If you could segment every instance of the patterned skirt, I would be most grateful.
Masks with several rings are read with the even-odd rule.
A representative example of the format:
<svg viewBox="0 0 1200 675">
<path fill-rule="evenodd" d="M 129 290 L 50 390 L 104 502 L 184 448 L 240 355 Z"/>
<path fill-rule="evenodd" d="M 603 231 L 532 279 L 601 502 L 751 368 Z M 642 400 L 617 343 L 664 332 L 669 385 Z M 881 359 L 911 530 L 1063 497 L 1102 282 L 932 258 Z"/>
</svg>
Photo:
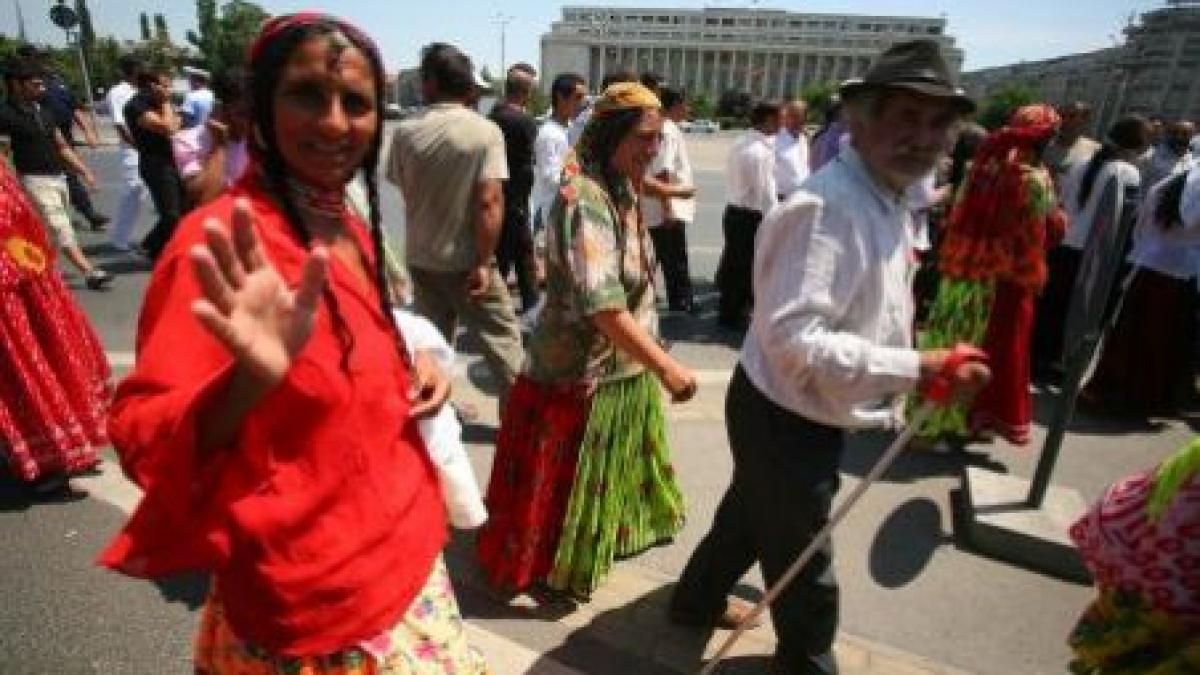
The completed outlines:
<svg viewBox="0 0 1200 675">
<path fill-rule="evenodd" d="M 601 384 L 591 396 L 582 384 L 566 387 L 540 384 L 523 377 L 514 385 L 505 411 L 486 500 L 491 518 L 479 533 L 478 547 L 481 563 L 493 586 L 521 592 L 536 582 L 587 599 L 608 573 L 615 560 L 633 556 L 652 546 L 671 540 L 683 526 L 684 504 L 669 457 L 659 385 L 649 373 Z"/>
<path fill-rule="evenodd" d="M 51 265 L 43 273 L 8 279 L 0 264 L 0 458 L 5 456 L 12 472 L 20 479 L 30 482 L 59 473 L 69 474 L 90 468 L 98 463 L 98 450 L 107 444 L 106 417 L 111 394 L 108 363 L 99 341 L 87 319 Z"/>
<path fill-rule="evenodd" d="M 439 557 L 429 578 L 400 623 L 387 632 L 363 644 L 322 656 L 290 657 L 276 655 L 236 637 L 226 620 L 222 606 L 213 593 L 205 606 L 196 645 L 195 670 L 196 675 L 485 675 L 491 672 L 480 653 L 468 645 L 462 620 L 444 561 Z"/>
</svg>

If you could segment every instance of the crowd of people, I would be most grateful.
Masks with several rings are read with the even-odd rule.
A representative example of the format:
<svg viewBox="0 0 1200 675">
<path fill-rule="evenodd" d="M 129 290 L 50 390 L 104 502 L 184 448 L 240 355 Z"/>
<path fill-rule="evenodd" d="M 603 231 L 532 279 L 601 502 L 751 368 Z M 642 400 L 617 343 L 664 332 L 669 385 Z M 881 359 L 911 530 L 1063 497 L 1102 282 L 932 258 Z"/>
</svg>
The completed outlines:
<svg viewBox="0 0 1200 675">
<path fill-rule="evenodd" d="M 540 125 L 528 110 L 540 75 L 523 62 L 507 69 L 502 99 L 482 115 L 474 64 L 453 44 L 431 43 L 419 54 L 424 107 L 384 135 L 385 74 L 376 45 L 362 30 L 334 16 L 306 12 L 271 18 L 248 49 L 245 65 L 215 74 L 189 69 L 193 90 L 179 109 L 171 100 L 170 73 L 126 57 L 121 82 L 109 92 L 125 175 L 111 245 L 140 252 L 155 263 L 137 327 L 137 365 L 113 393 L 100 345 L 53 268 L 56 249 L 80 269 L 91 289 L 112 281 L 84 257 L 74 238 L 69 203 L 97 227 L 105 220 L 72 198 L 66 175 L 95 182 L 44 101 L 47 75 L 30 57 L 8 67 L 0 133 L 10 136 L 19 189 L 6 168 L 0 178 L 0 310 L 16 388 L 1 388 L 0 433 L 13 473 L 44 490 L 96 465 L 96 449 L 111 440 L 126 475 L 144 491 L 136 511 L 100 557 L 103 565 L 139 578 L 199 570 L 214 576 L 194 654 L 199 673 L 486 673 L 485 658 L 468 644 L 442 552 L 450 526 L 472 529 L 483 574 L 501 595 L 528 593 L 545 602 L 587 602 L 618 561 L 673 541 L 688 515 L 671 452 L 663 401 L 683 405 L 697 393 L 698 379 L 659 340 L 656 275 L 663 272 L 667 311 L 697 313 L 686 240 L 697 213 L 694 175 L 680 124 L 689 117 L 687 93 L 649 74 L 613 73 L 596 89 L 577 73 L 549 73 L 550 113 Z M 1017 445 L 1030 441 L 1030 382 L 1053 379 L 1072 343 L 1065 317 L 1092 239 L 1138 208 L 1121 289 L 1109 303 L 1111 329 L 1084 397 L 1089 404 L 1160 415 L 1190 401 L 1200 222 L 1200 173 L 1192 168 L 1191 126 L 1133 116 L 1117 121 L 1099 143 L 1086 138 L 1087 105 L 1026 105 L 990 134 L 970 125 L 976 106 L 958 87 L 935 42 L 920 39 L 891 46 L 862 78 L 844 83 L 811 139 L 803 100 L 756 103 L 727 160 L 718 323 L 745 336 L 725 405 L 734 470 L 715 517 L 673 591 L 668 618 L 687 627 L 733 627 L 747 616 L 731 589 L 756 562 L 774 584 L 829 517 L 849 432 L 898 426 L 931 386 L 953 390 L 957 400 L 923 424 L 924 444 L 964 443 L 996 434 Z M 771 672 L 833 674 L 840 599 L 827 545 L 771 607 L 778 642 Z M 458 411 L 448 403 L 458 324 L 483 352 L 497 396 L 500 424 L 485 498 L 469 469 Z M 1164 516 L 1196 484 L 1194 446 L 1148 481 L 1152 519 L 1178 531 L 1195 526 L 1195 510 Z M 404 242 L 387 242 L 378 175 L 404 199 Z M 130 243 L 144 190 L 159 216 L 139 246 Z M 1130 598 L 1107 589 L 1091 615 L 1124 611 Z M 951 356 L 963 342 L 983 348 L 988 362 Z M 1082 523 L 1074 534 L 1095 559 L 1102 548 Z M 1086 629 L 1073 642 L 1085 660 L 1096 653 Z M 1168 606 L 1195 621 L 1195 602 Z"/>
</svg>

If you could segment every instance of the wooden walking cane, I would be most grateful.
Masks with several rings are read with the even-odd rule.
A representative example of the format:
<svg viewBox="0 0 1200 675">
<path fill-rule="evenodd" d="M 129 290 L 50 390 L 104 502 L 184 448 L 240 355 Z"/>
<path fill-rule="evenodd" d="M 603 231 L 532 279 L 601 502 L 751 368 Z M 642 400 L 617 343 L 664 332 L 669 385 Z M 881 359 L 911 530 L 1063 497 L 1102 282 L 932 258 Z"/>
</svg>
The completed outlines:
<svg viewBox="0 0 1200 675">
<path fill-rule="evenodd" d="M 970 362 L 986 362 L 986 354 L 970 345 L 960 344 L 955 346 L 938 376 L 934 378 L 922 393 L 925 399 L 912 416 L 907 425 L 849 496 L 838 506 L 825 525 L 815 536 L 785 573 L 767 592 L 724 642 L 716 654 L 700 671 L 699 675 L 712 675 L 735 644 L 764 611 L 770 606 L 804 568 L 818 549 L 831 537 L 833 530 L 844 518 L 869 487 L 882 476 L 904 449 L 934 409 L 948 403 L 951 397 L 951 378 L 958 368 Z"/>
</svg>

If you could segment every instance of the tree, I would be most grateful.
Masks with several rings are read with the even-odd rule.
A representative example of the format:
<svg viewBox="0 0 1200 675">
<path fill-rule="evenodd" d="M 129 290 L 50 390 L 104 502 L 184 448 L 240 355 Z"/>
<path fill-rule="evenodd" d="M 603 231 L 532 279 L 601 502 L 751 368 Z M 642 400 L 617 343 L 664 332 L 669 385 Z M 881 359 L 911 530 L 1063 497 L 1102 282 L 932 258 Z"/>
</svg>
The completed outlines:
<svg viewBox="0 0 1200 675">
<path fill-rule="evenodd" d="M 218 8 L 217 0 L 197 0 L 197 21 L 198 31 L 189 31 L 186 40 L 197 49 L 207 69 L 216 72 L 243 62 L 246 48 L 257 34 L 262 25 L 270 16 L 261 6 L 247 0 L 230 0 Z"/>
<path fill-rule="evenodd" d="M 1026 84 L 1013 84 L 994 91 L 983 103 L 977 121 L 988 130 L 995 130 L 1005 125 L 1013 112 L 1019 107 L 1040 101 L 1041 96 L 1034 88 Z"/>
<path fill-rule="evenodd" d="M 140 31 L 142 42 L 149 42 L 152 38 L 150 27 L 149 17 L 145 12 L 141 12 L 139 16 L 140 24 Z"/>
<path fill-rule="evenodd" d="M 164 15 L 160 13 L 154 15 L 155 39 L 162 42 L 169 44 L 171 43 L 170 35 L 166 20 Z"/>
<path fill-rule="evenodd" d="M 186 34 L 186 40 L 199 51 L 207 67 L 215 72 L 215 61 L 218 50 L 217 39 L 220 30 L 216 0 L 196 0 L 198 32 L 189 30 Z"/>
<path fill-rule="evenodd" d="M 799 96 L 808 106 L 808 120 L 813 123 L 823 123 L 824 116 L 838 90 L 838 85 L 831 83 L 823 83 L 819 84 L 811 84 L 805 87 L 800 91 Z"/>
<path fill-rule="evenodd" d="M 717 115 L 724 118 L 731 118 L 748 119 L 753 100 L 752 96 L 748 93 L 734 90 L 727 90 L 720 97 L 717 104 Z"/>
<path fill-rule="evenodd" d="M 540 87 L 535 87 L 533 91 L 527 108 L 527 112 L 534 117 L 539 117 L 549 112 L 550 108 L 550 102 L 548 96 L 544 93 Z"/>
<path fill-rule="evenodd" d="M 710 119 L 714 117 L 715 112 L 715 108 L 711 99 L 706 93 L 702 93 L 693 98 L 690 104 L 691 116 L 695 119 Z"/>
</svg>

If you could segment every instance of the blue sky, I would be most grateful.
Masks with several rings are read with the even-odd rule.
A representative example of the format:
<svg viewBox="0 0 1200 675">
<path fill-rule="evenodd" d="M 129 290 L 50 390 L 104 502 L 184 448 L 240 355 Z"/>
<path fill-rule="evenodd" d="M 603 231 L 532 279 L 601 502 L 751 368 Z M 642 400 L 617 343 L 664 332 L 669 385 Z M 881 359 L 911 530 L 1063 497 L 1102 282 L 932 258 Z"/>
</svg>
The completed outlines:
<svg viewBox="0 0 1200 675">
<path fill-rule="evenodd" d="M 950 30 L 966 53 L 966 69 L 972 69 L 1111 46 L 1130 14 L 1164 6 L 1162 0 L 1015 0 L 1005 4 L 963 0 L 874 0 L 868 3 L 824 0 L 781 0 L 711 3 L 723 6 L 758 7 L 796 11 L 931 16 L 946 14 Z M 262 0 L 258 3 L 274 14 L 308 8 L 331 10 L 365 28 L 380 44 L 390 70 L 413 65 L 422 44 L 437 40 L 451 42 L 465 49 L 477 63 L 496 65 L 500 59 L 499 28 L 493 18 L 501 14 L 511 17 L 507 29 L 507 59 L 538 63 L 539 37 L 560 14 L 560 4 L 546 0 L 454 0 L 406 2 L 402 0 L 340 0 L 336 2 L 277 0 Z M 180 42 L 186 30 L 195 26 L 194 0 L 88 0 L 97 31 L 132 38 L 138 34 L 138 11 L 165 14 L 173 36 Z M 36 41 L 62 44 L 62 33 L 51 25 L 46 15 L 50 0 L 0 0 L 0 32 L 16 34 L 15 2 L 21 3 L 30 37 Z M 571 4 L 611 4 L 635 7 L 702 7 L 706 3 L 673 1 L 596 3 L 585 0 Z"/>
</svg>

